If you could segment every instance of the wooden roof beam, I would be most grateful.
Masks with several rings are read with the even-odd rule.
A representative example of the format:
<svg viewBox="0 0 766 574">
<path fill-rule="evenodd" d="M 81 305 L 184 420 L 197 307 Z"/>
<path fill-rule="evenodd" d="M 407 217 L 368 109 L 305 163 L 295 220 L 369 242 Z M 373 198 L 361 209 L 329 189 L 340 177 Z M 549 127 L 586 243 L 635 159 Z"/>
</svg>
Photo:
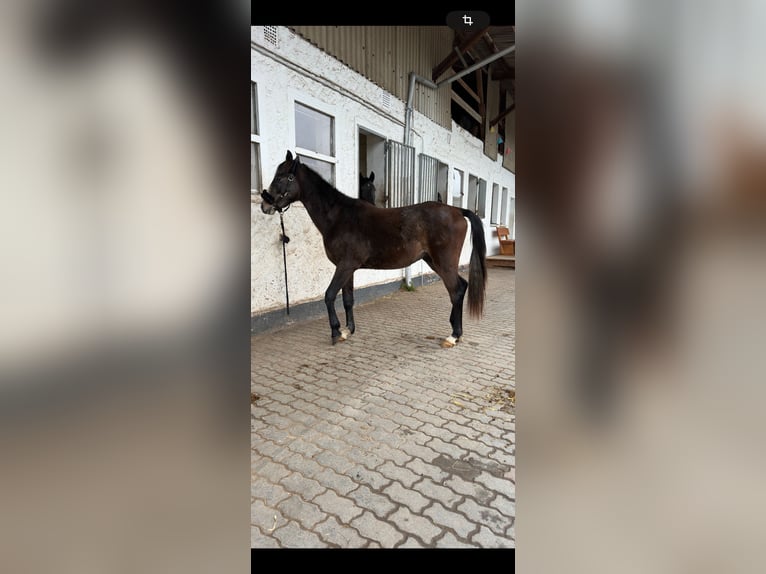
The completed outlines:
<svg viewBox="0 0 766 574">
<path fill-rule="evenodd" d="M 490 120 L 490 127 L 491 127 L 498 123 L 501 119 L 509 114 L 514 110 L 515 106 L 515 102 L 514 101 L 507 109 L 502 112 L 497 116 L 494 119 Z"/>
<path fill-rule="evenodd" d="M 464 39 L 457 47 L 457 52 L 453 50 L 438 64 L 432 69 L 432 80 L 435 81 L 445 72 L 453 66 L 458 60 L 458 53 L 462 53 L 467 51 L 471 47 L 481 40 L 488 28 L 483 28 L 485 29 L 478 30 L 473 34 Z"/>
</svg>

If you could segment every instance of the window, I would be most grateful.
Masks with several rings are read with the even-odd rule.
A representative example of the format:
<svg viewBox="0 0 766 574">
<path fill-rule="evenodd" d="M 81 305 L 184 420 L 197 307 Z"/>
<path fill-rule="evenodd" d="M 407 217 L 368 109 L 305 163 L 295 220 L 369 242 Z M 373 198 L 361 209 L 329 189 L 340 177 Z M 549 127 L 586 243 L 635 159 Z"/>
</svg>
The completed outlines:
<svg viewBox="0 0 766 574">
<path fill-rule="evenodd" d="M 421 153 L 420 156 L 420 202 L 433 201 L 443 202 L 447 201 L 447 178 L 448 166 L 434 158 Z"/>
<path fill-rule="evenodd" d="M 452 198 L 451 205 L 460 208 L 462 207 L 462 199 L 464 194 L 463 187 L 463 179 L 464 177 L 463 172 L 457 169 L 452 169 Z"/>
<path fill-rule="evenodd" d="M 304 105 L 295 101 L 295 142 L 298 154 L 302 162 L 317 172 L 328 182 L 335 185 L 334 128 L 334 118 L 331 116 Z"/>
<path fill-rule="evenodd" d="M 251 194 L 260 194 L 261 188 L 260 151 L 259 119 L 258 115 L 257 86 L 255 82 L 251 81 Z"/>
<path fill-rule="evenodd" d="M 492 187 L 491 206 L 491 210 L 490 223 L 495 224 L 499 224 L 500 206 L 500 198 L 499 185 L 495 182 Z"/>
<path fill-rule="evenodd" d="M 482 218 L 486 218 L 486 181 L 473 175 L 469 175 L 468 183 L 469 187 L 468 194 L 468 208 Z"/>
<path fill-rule="evenodd" d="M 468 182 L 468 189 L 467 204 L 467 208 L 475 213 L 477 212 L 478 188 L 478 183 L 479 181 L 477 177 L 469 173 Z"/>
<path fill-rule="evenodd" d="M 477 206 L 475 211 L 480 218 L 486 218 L 486 191 L 487 183 L 484 179 L 479 179 L 478 187 L 477 202 Z"/>
</svg>

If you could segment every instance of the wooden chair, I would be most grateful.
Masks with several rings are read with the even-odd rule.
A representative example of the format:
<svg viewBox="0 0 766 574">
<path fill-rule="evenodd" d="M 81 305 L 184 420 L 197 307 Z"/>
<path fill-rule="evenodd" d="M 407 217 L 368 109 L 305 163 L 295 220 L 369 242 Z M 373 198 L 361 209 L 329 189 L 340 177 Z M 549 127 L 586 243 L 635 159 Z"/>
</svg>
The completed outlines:
<svg viewBox="0 0 766 574">
<path fill-rule="evenodd" d="M 497 232 L 498 238 L 500 245 L 500 255 L 508 255 L 515 256 L 515 240 L 510 239 L 510 232 L 508 227 L 502 226 L 497 226 Z"/>
</svg>

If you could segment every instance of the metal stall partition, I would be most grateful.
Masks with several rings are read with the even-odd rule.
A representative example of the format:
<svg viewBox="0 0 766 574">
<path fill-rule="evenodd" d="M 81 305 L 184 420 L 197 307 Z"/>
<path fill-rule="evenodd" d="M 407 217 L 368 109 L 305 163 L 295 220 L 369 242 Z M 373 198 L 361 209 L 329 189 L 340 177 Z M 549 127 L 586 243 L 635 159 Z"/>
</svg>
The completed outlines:
<svg viewBox="0 0 766 574">
<path fill-rule="evenodd" d="M 438 189 L 437 185 L 438 169 L 439 163 L 437 159 L 422 153 L 419 154 L 420 162 L 419 168 L 420 178 L 419 196 L 420 202 L 433 201 L 438 201 Z"/>
<path fill-rule="evenodd" d="M 386 193 L 388 197 L 387 207 L 400 207 L 415 204 L 415 148 L 401 143 L 389 140 L 386 144 Z"/>
</svg>

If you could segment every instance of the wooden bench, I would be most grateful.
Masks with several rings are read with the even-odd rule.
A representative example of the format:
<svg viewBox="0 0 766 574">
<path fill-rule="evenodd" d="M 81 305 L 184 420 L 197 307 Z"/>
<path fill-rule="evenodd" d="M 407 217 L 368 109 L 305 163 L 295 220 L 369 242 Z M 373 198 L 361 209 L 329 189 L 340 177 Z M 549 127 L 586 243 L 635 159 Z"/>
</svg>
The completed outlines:
<svg viewBox="0 0 766 574">
<path fill-rule="evenodd" d="M 508 255 L 515 256 L 515 240 L 510 239 L 510 232 L 508 227 L 502 226 L 497 226 L 497 233 L 500 246 L 500 255 Z"/>
</svg>

